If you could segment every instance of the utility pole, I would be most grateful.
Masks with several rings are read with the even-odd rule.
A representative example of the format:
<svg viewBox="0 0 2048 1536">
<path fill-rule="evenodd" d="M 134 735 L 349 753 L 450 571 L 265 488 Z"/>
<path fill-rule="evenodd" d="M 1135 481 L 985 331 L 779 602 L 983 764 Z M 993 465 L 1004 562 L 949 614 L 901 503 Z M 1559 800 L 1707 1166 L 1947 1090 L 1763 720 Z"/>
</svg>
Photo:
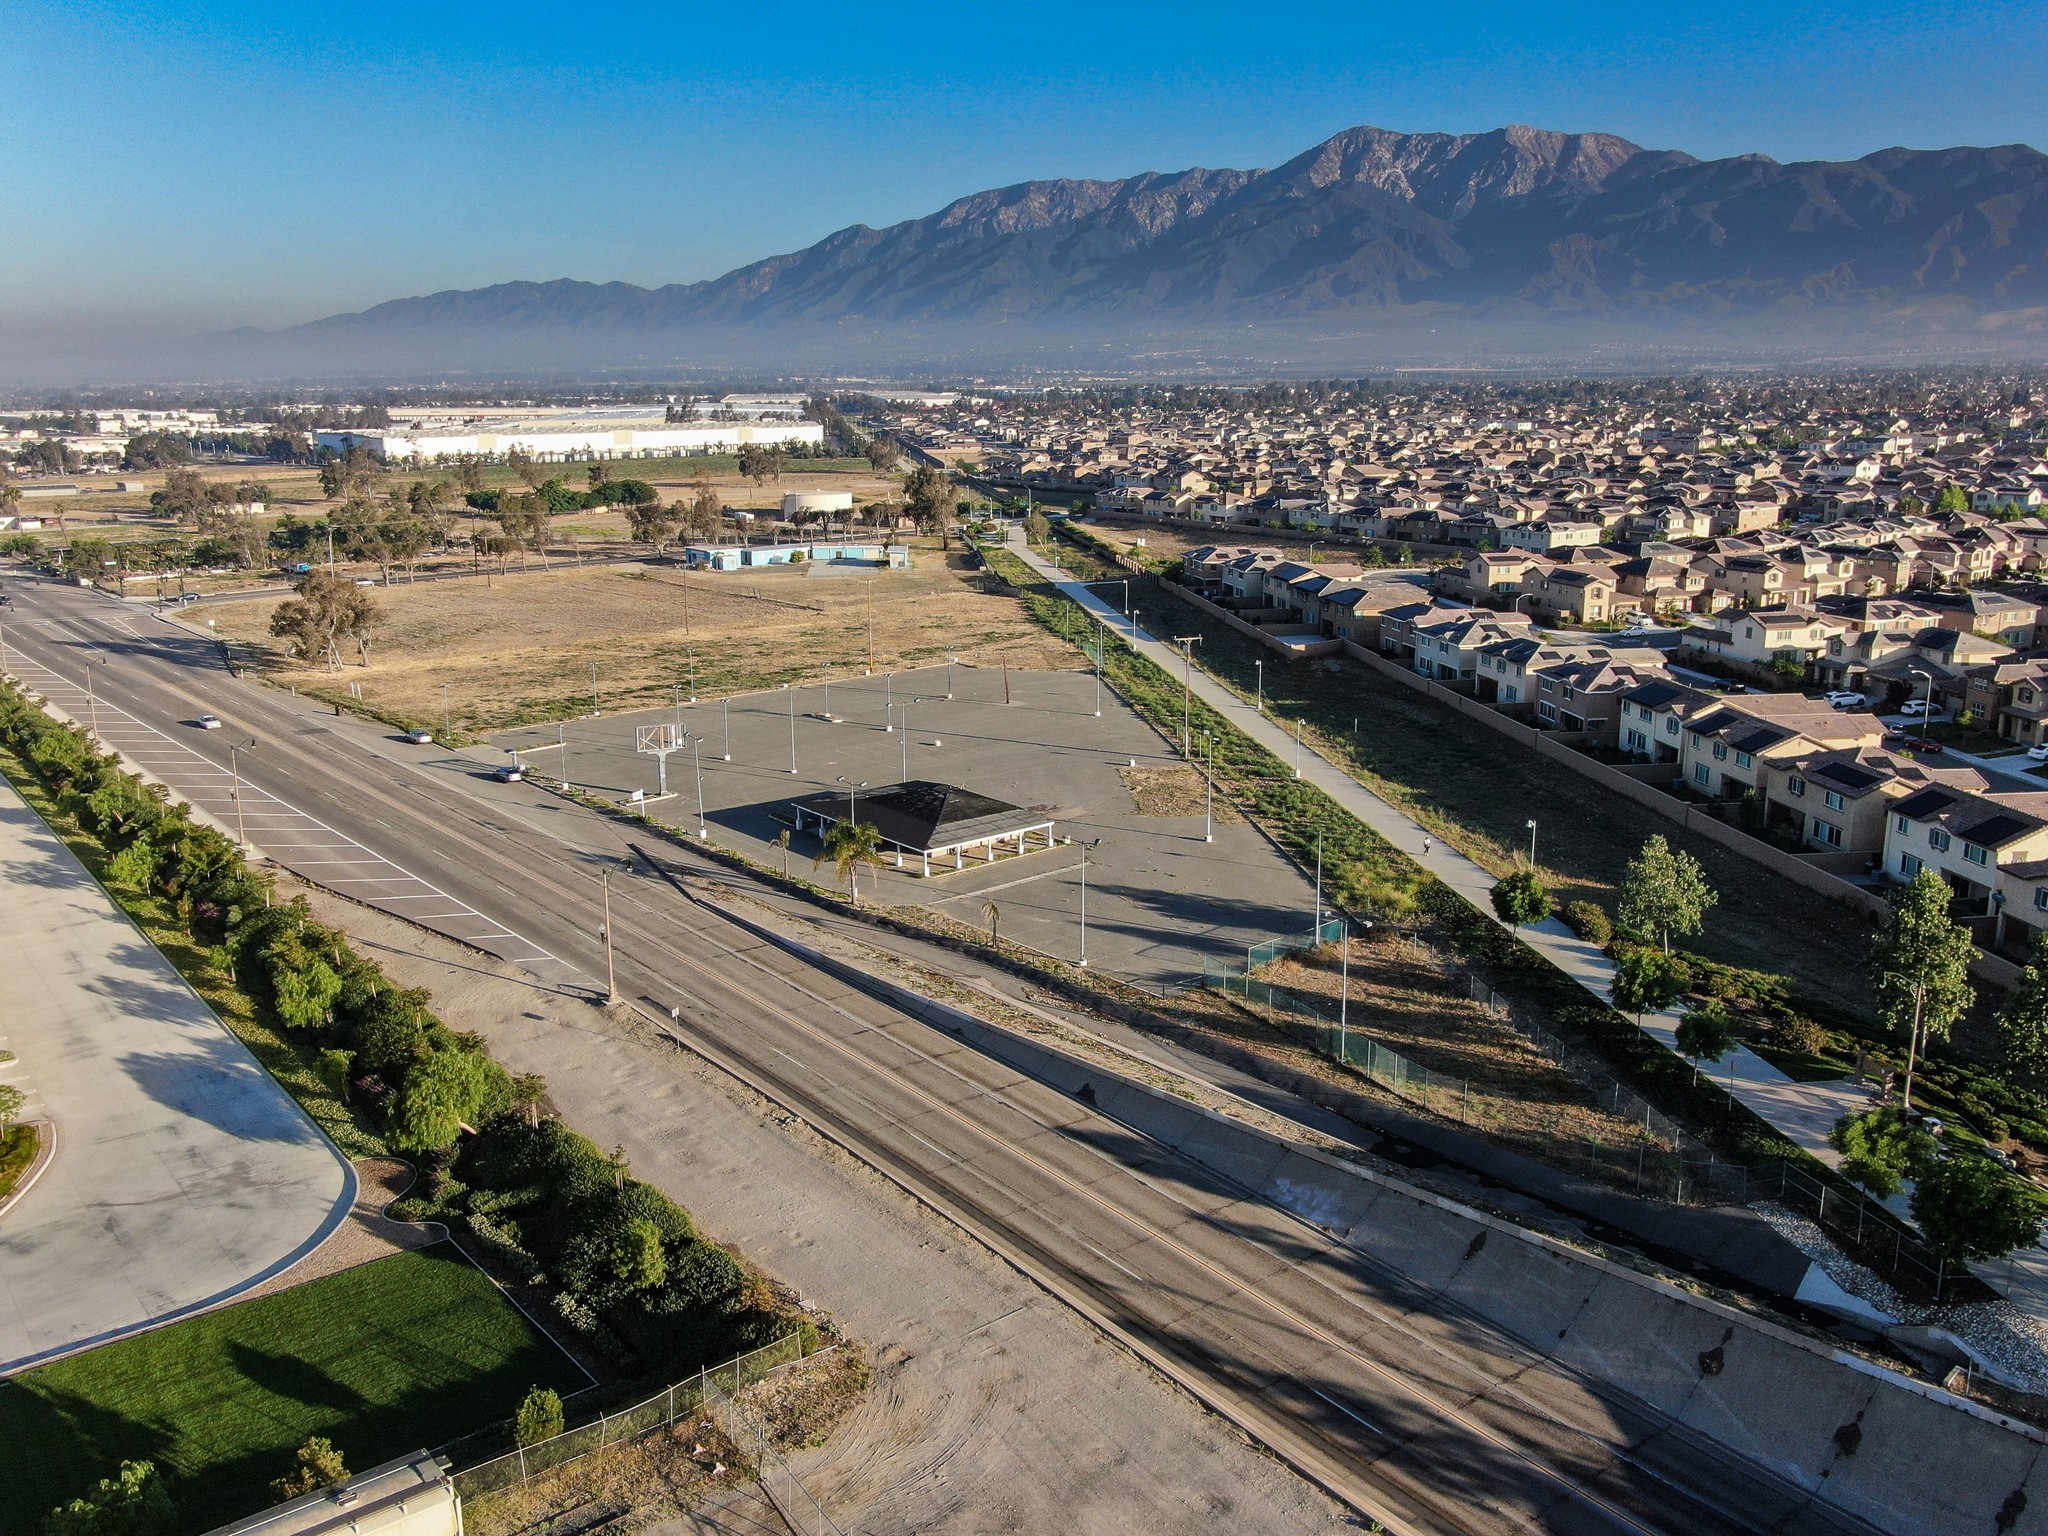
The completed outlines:
<svg viewBox="0 0 2048 1536">
<path fill-rule="evenodd" d="M 603 923 L 600 932 L 604 942 L 607 977 L 606 1005 L 615 1005 L 619 1000 L 615 982 L 612 930 L 609 901 L 609 880 L 610 870 L 609 866 L 600 873 L 603 898 Z"/>
<path fill-rule="evenodd" d="M 1202 635 L 1173 637 L 1173 643 L 1182 647 L 1184 663 L 1184 712 L 1182 750 L 1184 759 L 1189 755 L 1191 748 L 1191 660 L 1192 644 L 1198 642 Z"/>
<path fill-rule="evenodd" d="M 1002 662 L 1004 686 L 1004 703 L 1007 707 L 1012 703 L 1010 673 L 1006 655 Z"/>
</svg>

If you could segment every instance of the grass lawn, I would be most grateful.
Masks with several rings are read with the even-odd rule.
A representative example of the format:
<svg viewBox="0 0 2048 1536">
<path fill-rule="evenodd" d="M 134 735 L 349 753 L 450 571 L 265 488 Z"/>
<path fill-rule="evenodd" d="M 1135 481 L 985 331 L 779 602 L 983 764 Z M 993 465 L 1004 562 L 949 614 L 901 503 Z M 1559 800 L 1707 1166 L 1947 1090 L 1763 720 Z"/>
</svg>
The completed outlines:
<svg viewBox="0 0 2048 1536">
<path fill-rule="evenodd" d="M 509 1417 L 529 1387 L 545 1383 L 565 1392 L 585 1384 L 579 1372 L 466 1259 L 444 1244 L 388 1258 L 105 1347 L 22 1375 L 0 1386 L 0 1532 L 33 1532 L 49 1510 L 113 1471 L 121 1459 L 151 1459 L 167 1478 L 187 1531 L 204 1531 L 268 1506 L 270 1481 L 286 1472 L 293 1451 L 311 1434 L 330 1437 L 354 1472 Z"/>
</svg>

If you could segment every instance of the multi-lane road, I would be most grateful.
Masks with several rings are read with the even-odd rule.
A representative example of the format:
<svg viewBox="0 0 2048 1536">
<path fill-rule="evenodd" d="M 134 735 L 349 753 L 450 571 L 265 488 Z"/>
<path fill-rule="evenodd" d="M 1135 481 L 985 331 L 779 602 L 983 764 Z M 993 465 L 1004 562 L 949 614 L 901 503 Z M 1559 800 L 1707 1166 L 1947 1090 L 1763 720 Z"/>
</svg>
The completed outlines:
<svg viewBox="0 0 2048 1536">
<path fill-rule="evenodd" d="M 1054 1091 L 755 939 L 698 896 L 710 872 L 681 852 L 637 844 L 629 829 L 529 786 L 492 783 L 485 765 L 440 747 L 418 748 L 273 689 L 228 677 L 212 645 L 144 608 L 75 589 L 8 579 L 0 622 L 8 670 L 231 830 L 239 820 L 256 849 L 311 880 L 519 963 L 547 986 L 597 996 L 604 990 L 601 874 L 608 872 L 618 991 L 691 1044 L 953 1219 L 1340 1497 L 1403 1532 L 1844 1532 L 1859 1530 L 1683 1430 L 1564 1371 L 1336 1242 Z M 223 717 L 223 730 L 197 730 L 202 712 Z"/>
</svg>

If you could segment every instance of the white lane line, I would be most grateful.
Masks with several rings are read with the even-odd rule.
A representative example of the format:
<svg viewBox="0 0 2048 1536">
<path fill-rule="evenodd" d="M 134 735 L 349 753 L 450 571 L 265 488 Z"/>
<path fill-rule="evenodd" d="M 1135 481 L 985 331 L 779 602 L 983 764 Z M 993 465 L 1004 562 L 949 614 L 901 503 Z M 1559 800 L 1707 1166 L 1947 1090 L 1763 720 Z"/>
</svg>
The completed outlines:
<svg viewBox="0 0 2048 1536">
<path fill-rule="evenodd" d="M 1384 1438 L 1385 1432 L 1369 1420 L 1360 1415 L 1341 1402 L 1313 1386 L 1309 1386 L 1308 1390 L 1314 1395 L 1350 1418 L 1374 1434 Z"/>
</svg>

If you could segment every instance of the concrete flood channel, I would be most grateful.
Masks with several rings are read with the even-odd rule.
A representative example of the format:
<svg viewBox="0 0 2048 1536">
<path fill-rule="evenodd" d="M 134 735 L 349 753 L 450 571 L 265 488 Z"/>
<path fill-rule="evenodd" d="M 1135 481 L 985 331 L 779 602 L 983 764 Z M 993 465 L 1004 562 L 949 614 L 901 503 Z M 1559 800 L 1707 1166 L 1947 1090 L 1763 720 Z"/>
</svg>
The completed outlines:
<svg viewBox="0 0 2048 1536">
<path fill-rule="evenodd" d="M 1770 1322 L 1394 1179 L 1204 1109 L 879 978 L 722 907 L 740 926 L 945 1031 L 980 1052 L 1064 1093 L 1337 1239 L 1409 1304 L 1408 1317 L 1473 1329 L 1537 1354 L 1613 1404 L 1632 1458 L 1655 1465 L 1659 1435 L 1675 1425 L 1729 1454 L 1729 1474 L 1758 1529 L 1779 1529 L 1810 1504 L 1897 1536 L 2048 1532 L 2048 1434 Z"/>
</svg>

